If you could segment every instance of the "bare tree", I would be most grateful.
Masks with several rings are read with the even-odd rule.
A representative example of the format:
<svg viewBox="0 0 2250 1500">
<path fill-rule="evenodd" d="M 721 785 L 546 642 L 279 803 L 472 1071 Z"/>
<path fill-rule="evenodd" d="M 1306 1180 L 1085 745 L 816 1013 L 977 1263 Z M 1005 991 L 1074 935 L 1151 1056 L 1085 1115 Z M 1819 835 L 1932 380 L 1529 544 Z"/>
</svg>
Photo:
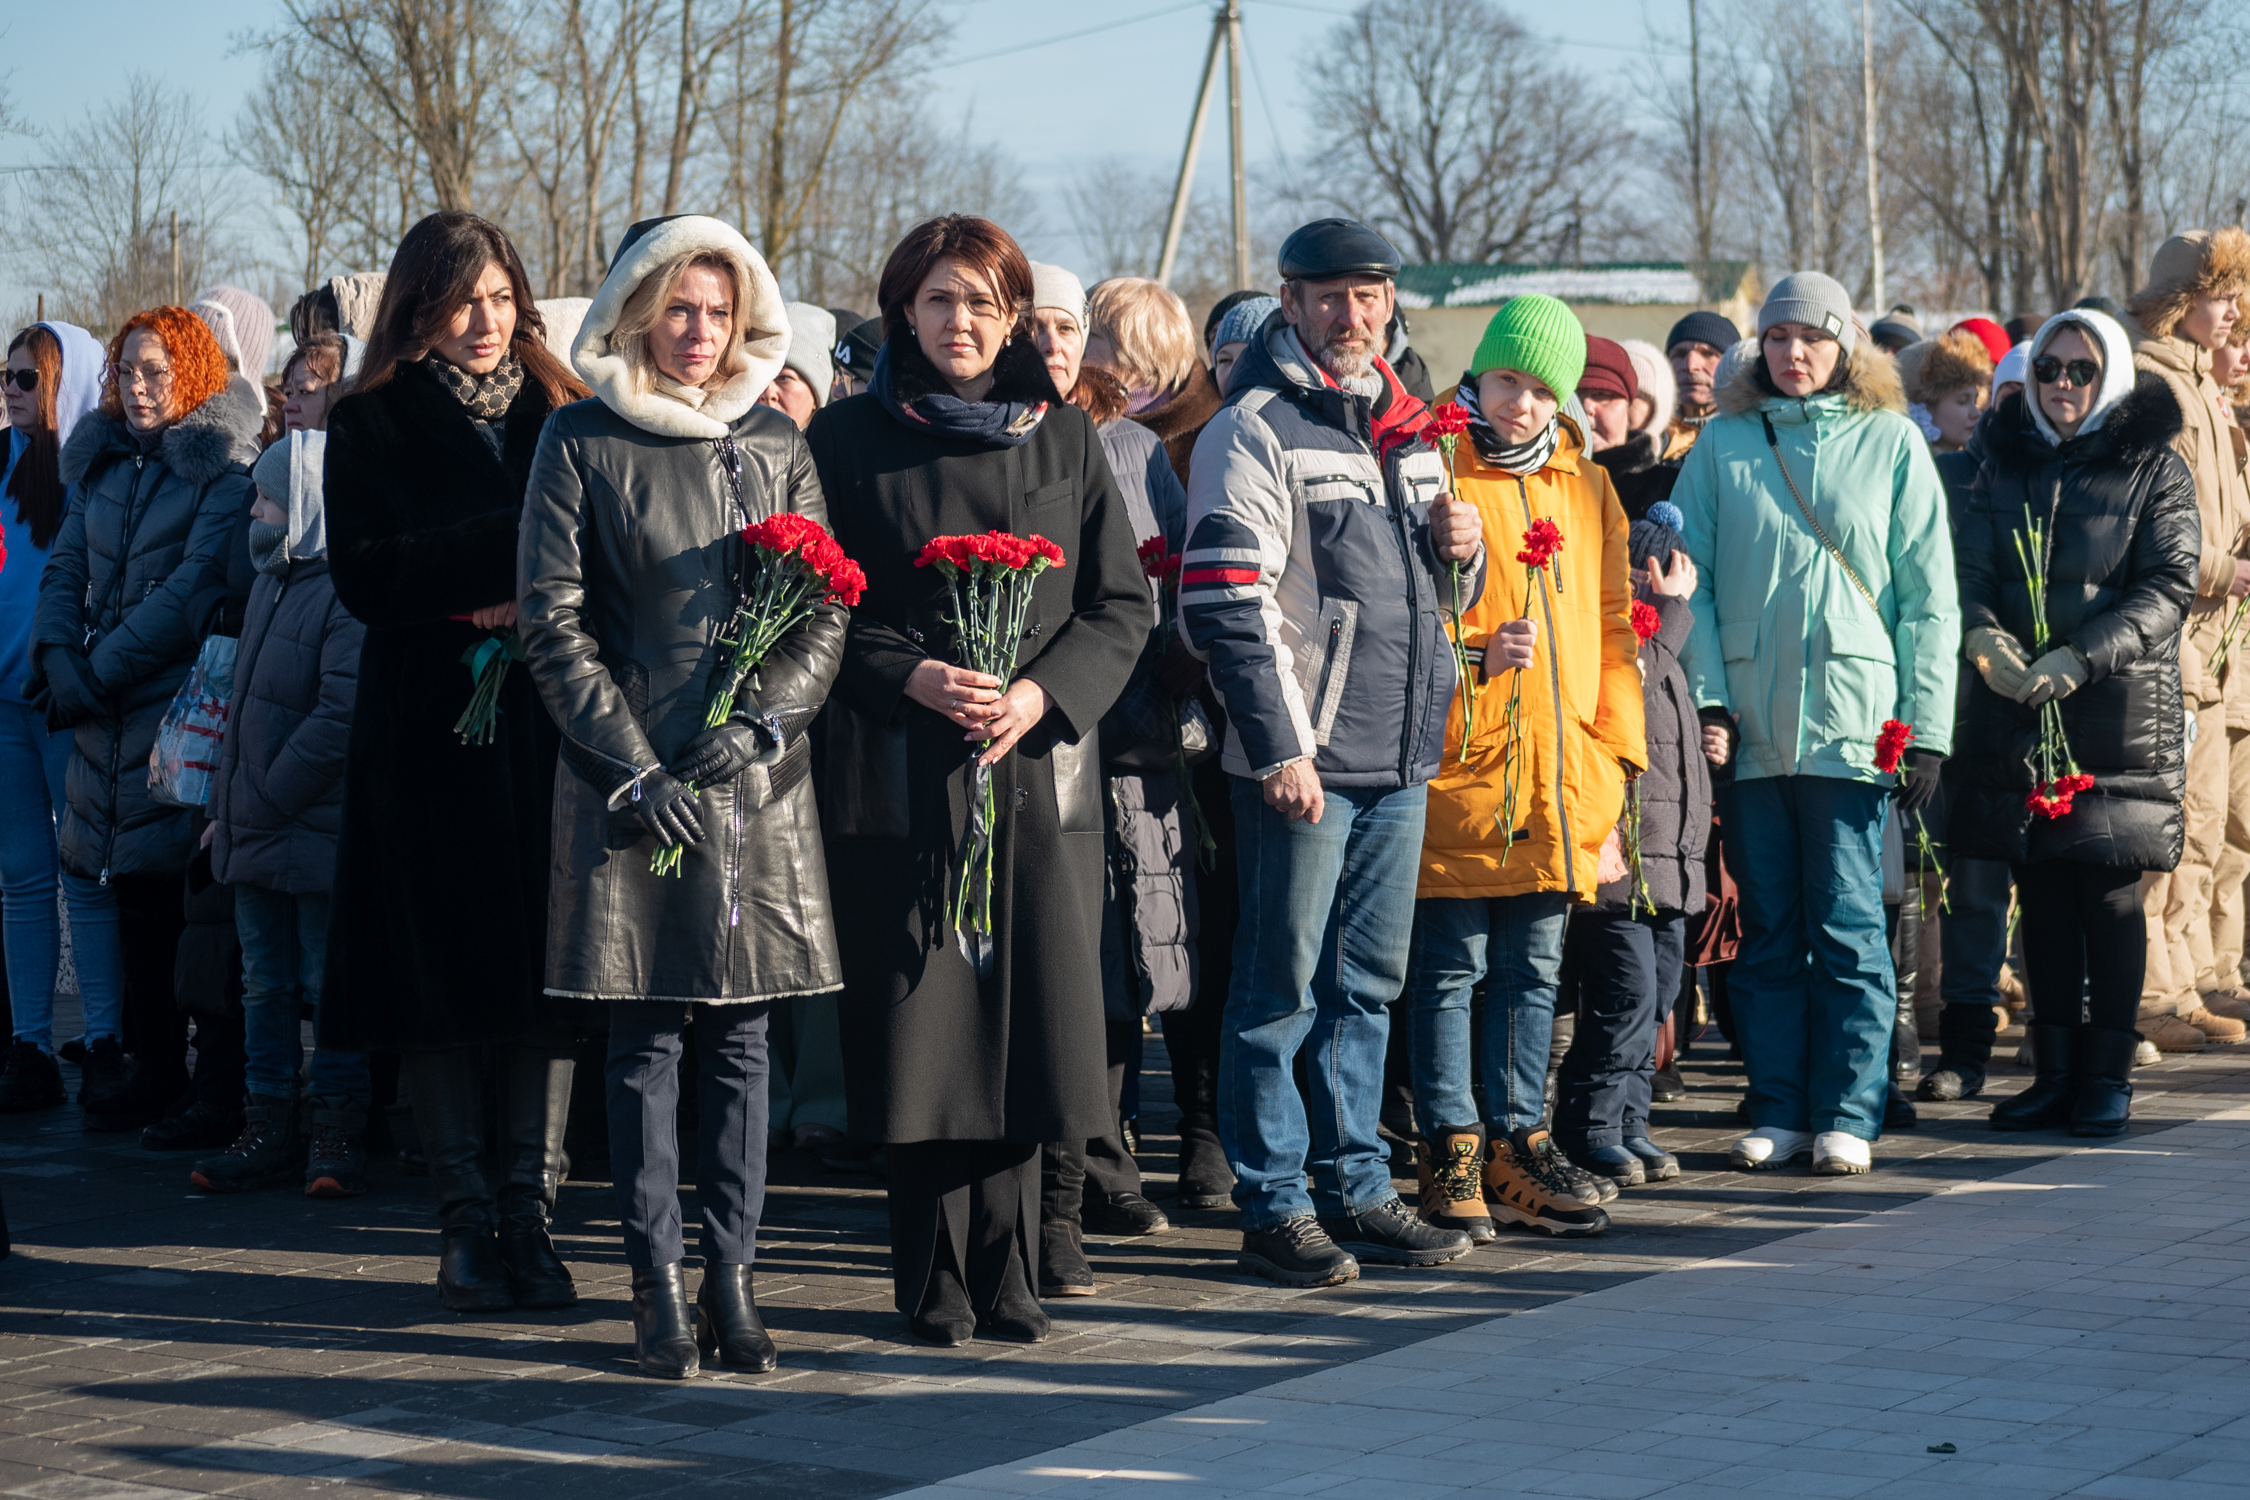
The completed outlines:
<svg viewBox="0 0 2250 1500">
<path fill-rule="evenodd" d="M 329 271 L 348 217 L 355 181 L 364 177 L 373 164 L 372 142 L 345 102 L 331 58 L 309 53 L 300 40 L 292 37 L 276 45 L 256 92 L 245 104 L 227 144 L 242 163 L 272 186 L 282 212 L 296 221 L 301 250 L 297 268 L 304 286 L 316 285 Z"/>
</svg>

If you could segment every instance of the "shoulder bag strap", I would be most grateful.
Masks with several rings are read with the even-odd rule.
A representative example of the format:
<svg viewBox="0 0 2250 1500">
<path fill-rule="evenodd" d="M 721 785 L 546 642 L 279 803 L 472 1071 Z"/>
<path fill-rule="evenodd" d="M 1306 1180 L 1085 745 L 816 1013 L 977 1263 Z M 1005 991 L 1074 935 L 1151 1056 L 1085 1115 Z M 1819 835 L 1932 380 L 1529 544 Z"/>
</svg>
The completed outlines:
<svg viewBox="0 0 2250 1500">
<path fill-rule="evenodd" d="M 1843 571 L 1855 589 L 1881 620 L 1880 611 L 1874 595 L 1848 560 L 1820 524 L 1788 469 L 1779 447 L 1777 433 L 1768 415 L 1760 412 L 1765 435 L 1788 488 L 1801 514 L 1823 548 Z"/>
</svg>

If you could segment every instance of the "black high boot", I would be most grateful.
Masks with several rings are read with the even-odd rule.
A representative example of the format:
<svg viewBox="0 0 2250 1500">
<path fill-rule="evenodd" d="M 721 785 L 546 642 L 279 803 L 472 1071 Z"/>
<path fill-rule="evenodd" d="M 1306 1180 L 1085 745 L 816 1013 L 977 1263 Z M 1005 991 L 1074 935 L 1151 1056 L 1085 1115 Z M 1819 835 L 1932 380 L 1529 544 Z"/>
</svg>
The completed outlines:
<svg viewBox="0 0 2250 1500">
<path fill-rule="evenodd" d="M 1991 1004 L 1947 1003 L 1939 1013 L 1940 1058 L 1937 1067 L 1923 1077 L 1917 1093 L 1918 1098 L 1940 1102 L 1972 1098 L 1982 1093 L 1998 1028 L 1996 1012 Z"/>
<path fill-rule="evenodd" d="M 532 1310 L 573 1306 L 578 1301 L 570 1272 L 555 1252 L 550 1233 L 551 1214 L 562 1171 L 562 1145 L 569 1109 L 573 1062 L 569 1054 L 529 1047 L 511 1047 L 500 1054 L 500 1073 L 506 1096 L 503 1106 L 510 1170 L 499 1196 L 498 1250 L 514 1305 Z"/>
<path fill-rule="evenodd" d="M 2129 1107 L 2133 1088 L 2129 1076 L 2139 1034 L 2086 1025 L 2077 1029 L 2075 1062 L 2076 1094 L 2070 1108 L 2069 1129 L 2073 1136 L 2098 1137 L 2122 1134 L 2129 1124 Z"/>
<path fill-rule="evenodd" d="M 676 1261 L 644 1271 L 636 1271 L 631 1278 L 631 1312 L 635 1341 L 635 1356 L 642 1373 L 656 1378 L 685 1379 L 695 1376 L 699 1369 L 698 1349 L 685 1293 L 681 1262 Z"/>
<path fill-rule="evenodd" d="M 707 1262 L 695 1309 L 697 1346 L 704 1359 L 716 1354 L 722 1367 L 764 1373 L 778 1368 L 778 1350 L 763 1325 L 755 1303 L 752 1266 Z"/>
<path fill-rule="evenodd" d="M 1894 969 L 1894 1011 L 1889 1073 L 1894 1092 L 1915 1087 L 1921 1075 L 1921 1049 L 1913 1001 L 1918 986 L 1923 920 L 1919 891 L 1914 887 L 1919 878 L 1912 869 L 1913 851 L 1909 851 L 1909 891 L 1896 912 L 1896 931 L 1893 943 Z M 1897 1102 L 1904 1107 L 1908 1127 L 1912 1126 L 1912 1106 L 1902 1098 Z M 1887 1120 L 1886 1128 L 1900 1128 Z"/>
<path fill-rule="evenodd" d="M 495 1234 L 496 1206 L 483 1172 L 484 1056 L 480 1048 L 461 1047 L 403 1053 L 402 1069 L 409 1079 L 416 1130 L 425 1152 L 431 1183 L 437 1197 L 442 1228 L 438 1280 L 441 1304 L 456 1312 L 495 1312 L 514 1306 Z"/>
<path fill-rule="evenodd" d="M 1221 1007 L 1213 1005 L 1208 1014 L 1201 1004 L 1189 1011 L 1167 1013 L 1160 1018 L 1172 1069 L 1174 1101 L 1179 1111 L 1176 1204 L 1182 1212 L 1231 1208 L 1235 1179 L 1217 1135 L 1217 1066 L 1219 1039 L 1214 1022 Z"/>
<path fill-rule="evenodd" d="M 1041 1147 L 1040 1256 L 1037 1293 L 1042 1297 L 1093 1296 L 1098 1288 L 1084 1253 L 1082 1215 L 1086 1176 L 1084 1143 L 1077 1141 L 1048 1142 Z"/>
<path fill-rule="evenodd" d="M 2027 1029 L 2035 1066 L 2035 1079 L 2023 1092 L 1995 1106 L 1989 1121 L 1993 1129 L 2017 1131 L 2059 1129 L 2069 1124 L 2076 1087 L 2074 1064 L 2079 1026 L 2045 1026 L 2034 1021 Z"/>
</svg>

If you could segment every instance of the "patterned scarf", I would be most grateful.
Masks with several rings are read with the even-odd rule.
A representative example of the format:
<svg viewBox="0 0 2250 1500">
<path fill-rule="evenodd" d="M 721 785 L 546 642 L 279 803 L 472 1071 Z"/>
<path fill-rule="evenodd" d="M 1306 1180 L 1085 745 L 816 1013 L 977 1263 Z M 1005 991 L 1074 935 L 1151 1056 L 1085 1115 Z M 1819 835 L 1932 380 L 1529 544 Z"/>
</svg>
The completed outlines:
<svg viewBox="0 0 2250 1500">
<path fill-rule="evenodd" d="M 1020 446 L 1031 438 L 1049 410 L 1047 403 L 1010 400 L 963 401 L 949 392 L 932 393 L 901 401 L 892 376 L 892 345 L 887 340 L 877 354 L 869 385 L 887 411 L 903 425 L 943 437 L 1003 447 Z"/>
<path fill-rule="evenodd" d="M 433 354 L 424 361 L 427 367 L 465 408 L 472 419 L 486 423 L 502 421 L 519 392 L 526 376 L 521 362 L 511 352 L 490 372 L 480 376 L 464 371 Z"/>
<path fill-rule="evenodd" d="M 1480 459 L 1488 465 L 1518 476 L 1528 476 L 1545 467 L 1557 449 L 1560 433 L 1558 416 L 1551 416 L 1540 432 L 1522 443 L 1510 445 L 1488 422 L 1475 395 L 1478 389 L 1475 375 L 1463 373 L 1456 401 L 1469 416 L 1469 434 Z"/>
</svg>

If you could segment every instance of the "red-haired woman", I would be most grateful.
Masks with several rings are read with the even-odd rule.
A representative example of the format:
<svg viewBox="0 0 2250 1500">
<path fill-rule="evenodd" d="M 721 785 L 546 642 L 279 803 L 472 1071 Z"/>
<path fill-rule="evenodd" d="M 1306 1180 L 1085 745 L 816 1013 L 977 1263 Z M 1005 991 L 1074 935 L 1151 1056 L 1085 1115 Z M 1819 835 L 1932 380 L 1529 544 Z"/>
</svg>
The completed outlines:
<svg viewBox="0 0 2250 1500">
<path fill-rule="evenodd" d="M 130 316 L 109 344 L 98 410 L 78 423 L 58 452 L 57 477 L 75 490 L 44 568 L 31 638 L 31 698 L 45 709 L 49 727 L 76 729 L 59 842 L 64 870 L 109 888 L 115 899 L 124 1003 L 123 1043 L 137 1063 L 130 1083 L 103 1097 L 104 1081 L 123 1068 L 115 1043 L 89 1036 L 86 1123 L 89 1129 L 136 1129 L 160 1118 L 188 1088 L 186 1020 L 173 1004 L 173 969 L 183 922 L 181 882 L 198 838 L 198 814 L 151 797 L 146 769 L 157 730 L 199 648 L 196 594 L 225 566 L 221 551 L 246 511 L 263 410 L 242 387 L 230 389 L 227 359 L 205 325 L 183 307 L 159 307 Z"/>
<path fill-rule="evenodd" d="M 1105 827 L 1096 724 L 1122 691 L 1150 628 L 1149 591 L 1134 554 L 1134 531 L 1091 420 L 1061 399 L 1030 333 L 1033 274 L 1016 242 L 988 220 L 952 215 L 917 226 L 890 255 L 878 286 L 885 336 L 868 392 L 822 410 L 808 434 L 837 536 L 869 576 L 833 694 L 824 809 L 845 984 L 841 1005 L 851 1130 L 887 1146 L 895 1299 L 917 1336 L 948 1346 L 977 1333 L 1030 1343 L 1049 1329 L 1035 1296 L 1040 1142 L 1101 1136 L 1112 1129 L 1099 982 Z M 912 563 L 932 536 L 995 530 L 1049 537 L 1067 560 L 1037 577 L 1012 686 L 959 667 L 944 578 Z M 991 765 L 999 811 L 992 931 L 972 963 L 944 916 L 943 894 L 966 817 L 972 756 Z"/>
<path fill-rule="evenodd" d="M 442 1303 L 459 1312 L 568 1306 L 576 1291 L 548 1236 L 572 1074 L 569 1017 L 543 996 L 552 798 L 559 737 L 527 673 L 507 672 L 490 743 L 468 743 L 453 729 L 472 692 L 462 656 L 516 621 L 516 542 L 528 475 L 548 414 L 586 392 L 548 350 L 519 255 L 502 230 L 473 214 L 443 211 L 417 223 L 394 254 L 359 376 L 329 417 L 325 486 L 332 580 L 344 606 L 365 625 L 318 1030 L 322 1047 L 397 1050 L 444 1226 L 438 1282 Z M 499 1088 L 505 1182 L 489 1186 L 483 1165 L 488 1071 Z"/>
<path fill-rule="evenodd" d="M 74 736 L 49 729 L 45 714 L 24 699 L 33 668 L 31 642 L 42 574 L 65 517 L 67 494 L 59 474 L 59 447 L 99 400 L 105 350 L 84 328 L 53 321 L 24 327 L 9 342 L 4 393 L 10 431 L 0 489 L 7 533 L 0 555 L 0 899 L 5 905 L 7 975 L 13 1006 L 13 1035 L 0 1074 L 0 1113 L 43 1108 L 63 1103 L 64 1091 L 54 1053 L 51 1007 L 61 951 L 56 895 L 59 874 L 68 909 L 85 1018 L 89 1095 L 104 1100 L 126 1082 L 119 1038 L 121 1014 L 114 895 L 96 880 L 60 871 L 55 830 Z"/>
</svg>

